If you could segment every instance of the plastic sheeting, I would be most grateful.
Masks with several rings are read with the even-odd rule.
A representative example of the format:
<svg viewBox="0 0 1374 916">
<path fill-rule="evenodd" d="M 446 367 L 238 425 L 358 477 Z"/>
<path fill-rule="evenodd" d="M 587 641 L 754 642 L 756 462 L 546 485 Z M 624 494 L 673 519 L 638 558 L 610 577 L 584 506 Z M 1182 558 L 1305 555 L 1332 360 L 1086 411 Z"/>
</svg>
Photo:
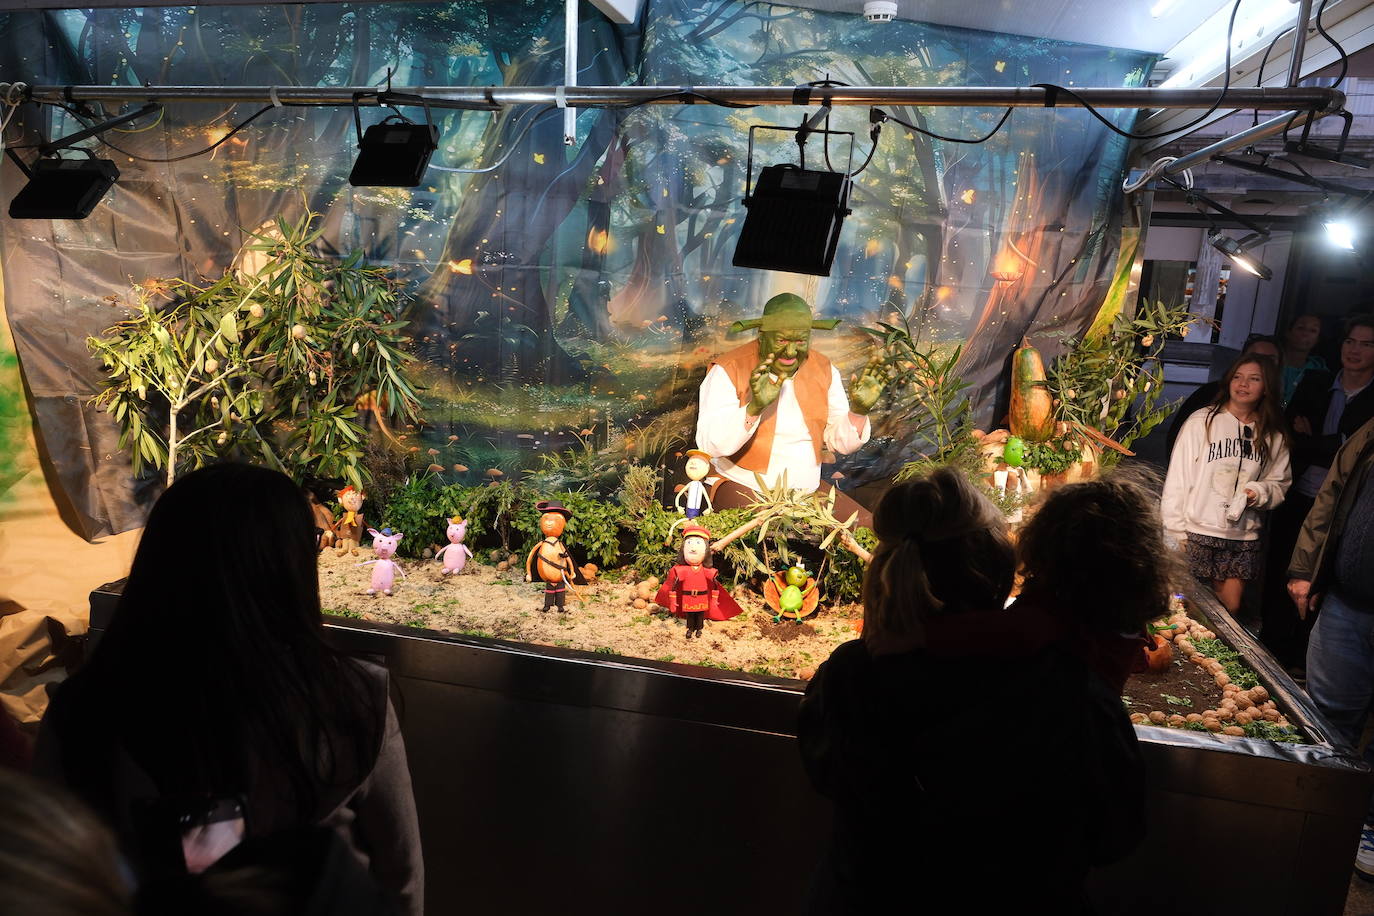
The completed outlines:
<svg viewBox="0 0 1374 916">
<path fill-rule="evenodd" d="M 83 342 L 121 317 L 109 298 L 149 278 L 215 276 L 229 266 L 250 232 L 279 214 L 295 217 L 306 207 L 325 215 L 327 248 L 391 264 L 415 290 L 415 345 L 425 364 L 427 436 L 473 444 L 454 461 L 475 468 L 522 461 L 518 439 L 538 438 L 545 450 L 576 444 L 564 428 L 596 430 L 596 445 L 667 416 L 690 438 L 695 387 L 711 356 L 730 345 L 723 328 L 781 290 L 800 291 L 821 314 L 845 319 L 839 334 L 817 334 L 816 345 L 848 370 L 869 355 L 853 326 L 898 318 L 926 343 L 967 341 L 962 367 L 981 421 L 995 418 L 1006 356 L 1024 335 L 1048 345 L 1087 326 L 1103 302 L 1115 265 L 1125 143 L 1080 109 L 1018 110 L 996 136 L 982 145 L 945 144 L 889 123 L 857 188 L 831 278 L 735 269 L 729 263 L 741 224 L 747 129 L 750 124 L 797 124 L 797 109 L 730 109 L 708 105 L 580 112 L 577 145 L 565 148 L 559 111 L 435 112 L 444 136 L 423 185 L 415 190 L 350 188 L 344 183 L 353 158 L 352 111 L 283 108 L 266 114 L 207 154 L 172 163 L 153 162 L 203 150 L 258 107 L 170 104 L 159 122 L 106 136 L 122 179 L 86 222 L 0 222 L 10 324 L 54 465 L 91 538 L 138 525 L 157 483 L 133 481 L 111 420 L 88 404 L 102 379 Z M 551 85 L 562 81 L 562 4 L 518 2 L 0 12 L 0 79 L 35 83 L 380 85 L 389 72 L 397 85 Z M 637 26 L 621 27 L 584 8 L 578 78 L 582 84 L 789 85 L 826 78 L 869 85 L 1141 85 L 1153 59 L 1140 53 L 899 22 L 879 27 L 858 18 L 763 4 L 650 0 Z M 834 465 L 854 483 L 885 477 L 922 447 L 908 430 L 880 419 L 873 444 Z M 973 138 L 989 132 L 1001 111 L 893 108 L 891 113 L 945 135 Z M 24 107 L 6 137 L 20 147 L 79 127 L 73 114 Z M 856 132 L 855 164 L 868 153 L 866 111 L 837 110 L 830 127 Z M 797 157 L 790 137 L 763 133 L 755 167 Z M 808 144 L 808 165 L 849 161 L 845 142 Z M 0 200 L 12 197 L 22 178 L 8 161 L 0 172 Z M 448 169 L 488 166 L 509 155 L 495 173 L 469 176 Z M 1133 112 L 1106 112 L 1127 125 Z"/>
</svg>

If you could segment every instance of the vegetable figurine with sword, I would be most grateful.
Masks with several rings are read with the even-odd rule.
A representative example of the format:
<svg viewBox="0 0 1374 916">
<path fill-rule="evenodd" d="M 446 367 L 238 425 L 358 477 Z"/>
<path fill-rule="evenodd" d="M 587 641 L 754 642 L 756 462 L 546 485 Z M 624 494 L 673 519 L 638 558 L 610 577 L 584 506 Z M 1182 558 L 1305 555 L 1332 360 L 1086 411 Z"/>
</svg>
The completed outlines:
<svg viewBox="0 0 1374 916">
<path fill-rule="evenodd" d="M 536 508 L 541 514 L 539 524 L 543 539 L 528 553 L 525 582 L 531 582 L 535 573 L 545 584 L 545 600 L 541 611 L 546 612 L 552 607 L 556 607 L 560 613 L 565 612 L 566 589 L 573 585 L 580 574 L 576 568 L 561 538 L 572 513 L 558 501 L 549 500 L 536 503 Z"/>
</svg>

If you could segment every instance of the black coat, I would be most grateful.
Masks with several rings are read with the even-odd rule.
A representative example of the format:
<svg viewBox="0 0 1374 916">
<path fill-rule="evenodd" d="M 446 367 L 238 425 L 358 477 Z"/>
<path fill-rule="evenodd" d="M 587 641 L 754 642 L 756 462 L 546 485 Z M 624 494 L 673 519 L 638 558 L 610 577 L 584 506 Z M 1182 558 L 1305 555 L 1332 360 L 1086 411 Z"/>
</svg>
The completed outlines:
<svg viewBox="0 0 1374 916">
<path fill-rule="evenodd" d="M 1320 435 L 1332 394 L 1333 372 L 1309 372 L 1302 378 L 1286 411 L 1290 424 L 1298 417 L 1305 417 L 1313 431 L 1311 435 L 1293 432 L 1290 458 L 1294 481 L 1310 466 L 1330 467 L 1341 444 L 1374 416 L 1374 384 L 1369 385 L 1353 398 L 1349 399 L 1339 421 L 1337 435 Z"/>
</svg>

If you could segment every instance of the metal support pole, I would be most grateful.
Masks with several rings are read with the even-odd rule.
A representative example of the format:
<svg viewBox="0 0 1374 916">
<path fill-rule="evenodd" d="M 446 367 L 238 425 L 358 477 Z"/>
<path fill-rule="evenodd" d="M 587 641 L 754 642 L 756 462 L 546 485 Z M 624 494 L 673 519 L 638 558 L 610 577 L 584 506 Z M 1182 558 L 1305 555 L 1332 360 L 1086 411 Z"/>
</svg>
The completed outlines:
<svg viewBox="0 0 1374 916">
<path fill-rule="evenodd" d="M 1287 87 L 1297 87 L 1300 80 L 1307 36 L 1307 28 L 1308 22 L 1311 17 L 1312 0 L 1299 0 L 1297 17 L 1294 29 L 1294 43 L 1292 49 L 1287 82 Z"/>
<path fill-rule="evenodd" d="M 762 106 L 794 106 L 794 86 L 681 86 L 651 87 L 597 86 L 491 87 L 422 86 L 393 88 L 393 93 L 424 97 L 433 108 L 485 108 L 537 104 L 558 104 L 560 95 L 569 107 L 623 107 L 668 104 L 702 104 L 709 101 Z M 37 102 L 102 101 L 168 101 L 269 103 L 275 98 L 285 105 L 351 105 L 357 93 L 360 105 L 377 105 L 377 87 L 216 86 L 34 86 L 27 97 Z M 928 107 L 1077 107 L 1074 100 L 1041 87 L 836 87 L 826 87 L 825 100 L 832 106 L 902 105 Z M 1217 89 L 1075 88 L 1075 93 L 1093 107 L 1109 109 L 1207 109 L 1218 100 Z M 1335 111 L 1344 105 L 1345 96 L 1337 90 L 1319 87 L 1293 88 L 1235 88 L 1227 90 L 1221 106 L 1228 108 L 1288 111 Z"/>
<path fill-rule="evenodd" d="M 564 82 L 565 90 L 576 86 L 577 82 L 579 0 L 565 0 L 565 75 Z M 564 143 L 569 146 L 576 145 L 576 112 L 572 107 L 562 106 L 564 123 Z"/>
<path fill-rule="evenodd" d="M 1160 171 L 1166 174 L 1175 174 L 1206 162 L 1216 155 L 1236 150 L 1250 145 L 1259 140 L 1282 132 L 1299 118 L 1310 116 L 1316 120 L 1335 111 L 1318 111 L 1311 113 L 1298 110 L 1294 110 L 1278 116 L 1246 130 L 1169 162 Z"/>
</svg>

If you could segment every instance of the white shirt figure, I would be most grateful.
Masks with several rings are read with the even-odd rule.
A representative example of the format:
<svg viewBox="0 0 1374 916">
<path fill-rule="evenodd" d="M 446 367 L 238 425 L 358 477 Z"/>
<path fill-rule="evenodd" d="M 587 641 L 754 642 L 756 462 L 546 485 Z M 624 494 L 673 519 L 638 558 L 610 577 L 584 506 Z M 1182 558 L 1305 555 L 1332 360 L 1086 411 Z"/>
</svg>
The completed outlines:
<svg viewBox="0 0 1374 916">
<path fill-rule="evenodd" d="M 815 450 L 790 378 L 783 381 L 778 399 L 766 408 L 760 416 L 748 424 L 747 405 L 741 403 L 735 386 L 722 366 L 714 364 L 708 372 L 699 390 L 699 417 L 696 432 L 697 447 L 715 456 L 712 464 L 721 476 L 754 490 L 758 488 L 753 472 L 735 465 L 729 458 L 745 446 L 769 411 L 777 411 L 773 443 L 767 472 L 762 475 L 765 485 L 771 488 L 777 485 L 785 472 L 788 488 L 813 493 L 820 485 L 820 466 L 815 457 Z M 831 365 L 831 380 L 827 394 L 828 409 L 822 446 L 837 454 L 850 454 L 869 441 L 872 426 L 866 416 L 860 432 L 849 419 L 850 407 L 838 369 Z"/>
</svg>

